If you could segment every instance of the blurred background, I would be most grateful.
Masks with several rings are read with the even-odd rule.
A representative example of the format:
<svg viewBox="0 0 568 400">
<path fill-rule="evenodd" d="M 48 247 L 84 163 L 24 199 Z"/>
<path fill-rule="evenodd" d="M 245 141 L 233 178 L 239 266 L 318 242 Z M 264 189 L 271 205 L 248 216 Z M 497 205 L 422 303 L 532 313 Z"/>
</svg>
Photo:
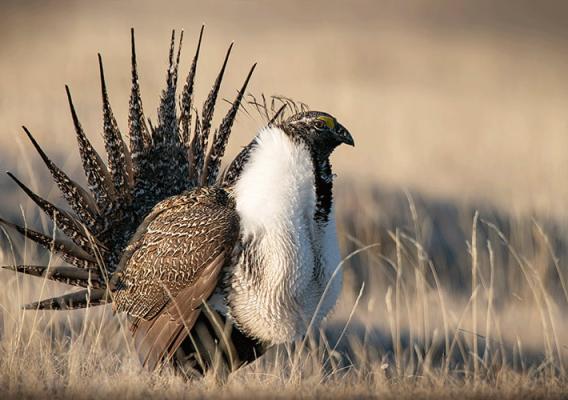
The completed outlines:
<svg viewBox="0 0 568 400">
<path fill-rule="evenodd" d="M 122 132 L 126 131 L 130 76 L 130 26 L 136 29 L 138 62 L 145 113 L 155 121 L 160 92 L 165 85 L 170 29 L 185 29 L 181 76 L 187 74 L 202 22 L 206 27 L 197 79 L 197 102 L 201 105 L 219 68 L 228 44 L 236 41 L 221 95 L 232 99 L 253 62 L 259 62 L 249 90 L 256 95 L 285 95 L 333 114 L 353 133 L 356 148 L 341 148 L 332 156 L 336 174 L 339 236 L 344 255 L 373 243 L 378 245 L 349 260 L 346 289 L 336 317 L 341 323 L 358 304 L 356 317 L 367 328 L 390 330 L 402 326 L 425 345 L 464 327 L 486 335 L 485 326 L 496 326 L 502 339 L 513 347 L 530 344 L 542 355 L 559 361 L 568 354 L 568 323 L 564 317 L 568 300 L 566 261 L 568 232 L 568 3 L 564 1 L 493 0 L 443 0 L 265 1 L 253 0 L 219 1 L 10 1 L 0 1 L 0 170 L 11 170 L 34 189 L 60 205 L 60 195 L 20 127 L 25 123 L 51 157 L 80 182 L 84 182 L 63 86 L 69 83 L 83 127 L 98 149 L 102 150 L 102 122 L 97 53 L 102 53 L 112 106 Z M 0 175 L 1 215 L 15 220 L 48 225 L 6 175 Z M 477 323 L 469 318 L 472 289 L 472 225 L 474 210 L 482 211 L 478 224 L 479 312 Z M 229 157 L 250 140 L 264 121 L 255 113 L 241 113 L 230 144 Z M 0 301 L 7 308 L 37 297 L 37 292 L 24 290 L 17 302 L 6 294 Z M 4 271 L 4 294 L 14 290 L 14 276 Z M 406 305 L 393 304 L 397 288 L 405 288 Z M 47 293 L 61 292 L 62 285 L 48 285 Z M 13 258 L 4 240 L 4 263 Z M 367 285 L 360 301 L 355 301 L 363 281 Z M 394 312 L 398 319 L 388 326 Z"/>
</svg>

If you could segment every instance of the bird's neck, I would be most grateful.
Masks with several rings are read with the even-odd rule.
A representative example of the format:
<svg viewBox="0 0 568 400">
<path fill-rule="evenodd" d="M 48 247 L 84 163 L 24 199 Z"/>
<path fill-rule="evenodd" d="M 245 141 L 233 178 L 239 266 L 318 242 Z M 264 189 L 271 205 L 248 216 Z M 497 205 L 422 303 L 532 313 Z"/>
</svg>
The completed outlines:
<svg viewBox="0 0 568 400">
<path fill-rule="evenodd" d="M 314 210 L 316 202 L 314 166 L 311 154 L 305 145 L 292 141 L 281 129 L 274 127 L 262 129 L 257 137 L 254 149 L 235 186 L 235 195 L 237 203 L 237 210 L 241 219 L 242 232 L 246 236 L 274 230 L 290 228 L 305 223 L 304 218 L 312 215 L 306 214 Z"/>
<path fill-rule="evenodd" d="M 332 209 L 333 197 L 333 180 L 334 176 L 332 172 L 331 165 L 329 158 L 321 159 L 315 156 L 313 156 L 315 187 L 316 197 L 316 208 L 314 216 L 315 222 L 319 225 L 325 225 L 330 219 Z"/>
</svg>

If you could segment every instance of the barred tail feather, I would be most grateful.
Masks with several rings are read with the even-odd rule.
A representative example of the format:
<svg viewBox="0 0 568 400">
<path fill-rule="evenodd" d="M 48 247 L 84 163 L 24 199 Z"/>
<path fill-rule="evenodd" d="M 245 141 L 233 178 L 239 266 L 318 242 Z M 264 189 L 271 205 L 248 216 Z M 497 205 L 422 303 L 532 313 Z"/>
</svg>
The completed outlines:
<svg viewBox="0 0 568 400">
<path fill-rule="evenodd" d="M 175 31 L 172 31 L 166 87 L 162 93 L 161 102 L 158 111 L 158 126 L 153 134 L 154 144 L 150 154 L 152 158 L 152 177 L 155 184 L 154 189 L 159 197 L 164 197 L 178 193 L 189 188 L 189 168 L 186 149 L 181 140 L 177 115 L 176 97 L 178 70 L 183 40 L 183 31 L 181 32 L 177 56 L 174 61 L 175 39 Z"/>
<path fill-rule="evenodd" d="M 89 237 L 96 240 L 92 234 L 88 232 L 84 226 L 76 219 L 65 211 L 61 210 L 48 201 L 37 195 L 19 180 L 11 173 L 7 172 L 8 176 L 15 181 L 18 186 L 52 219 L 63 232 L 67 236 L 78 246 L 94 257 L 93 247 Z M 102 244 L 98 243 L 101 246 L 102 248 Z"/>
<path fill-rule="evenodd" d="M 199 115 L 196 110 L 195 115 L 195 123 L 194 134 L 190 144 L 189 162 L 191 166 L 190 175 L 191 186 L 196 186 L 199 180 L 200 176 L 200 170 L 198 166 L 203 164 L 203 160 L 204 150 L 202 146 L 203 145 L 202 134 L 202 128 L 201 121 Z"/>
<path fill-rule="evenodd" d="M 84 289 L 61 296 L 55 297 L 24 305 L 22 308 L 28 310 L 70 310 L 84 308 L 88 306 L 92 306 L 103 305 L 110 302 L 111 298 L 107 289 L 89 289 Z"/>
<path fill-rule="evenodd" d="M 103 108 L 103 130 L 105 147 L 108 157 L 108 166 L 114 187 L 121 202 L 129 203 L 131 200 L 131 188 L 133 183 L 132 170 L 132 163 L 129 152 L 123 140 L 111 107 L 108 95 L 104 73 L 102 58 L 100 54 L 98 54 L 99 67 Z"/>
<path fill-rule="evenodd" d="M 196 179 L 199 184 L 202 184 L 203 178 L 203 167 L 205 156 L 204 152 L 207 150 L 208 144 L 208 139 L 216 102 L 220 87 L 228 61 L 233 46 L 232 42 L 226 53 L 224 61 L 211 90 L 203 106 L 201 121 L 201 131 L 199 136 L 200 144 L 198 147 L 200 154 L 193 154 L 192 159 L 194 163 L 192 166 L 196 174 Z M 197 131 L 195 136 L 197 137 Z"/>
<path fill-rule="evenodd" d="M 71 179 L 48 158 L 28 129 L 24 125 L 23 129 L 49 170 L 53 178 L 63 195 L 66 201 L 87 227 L 95 234 L 99 226 L 98 209 L 94 200 L 91 195 Z"/>
<path fill-rule="evenodd" d="M 129 116 L 128 120 L 130 143 L 130 148 L 132 159 L 133 171 L 134 179 L 139 178 L 141 171 L 145 169 L 147 162 L 143 155 L 145 149 L 151 145 L 151 139 L 146 124 L 146 120 L 144 116 L 137 69 L 134 29 L 131 27 L 131 91 L 129 105 Z"/>
<path fill-rule="evenodd" d="M 154 135 L 154 144 L 159 147 L 164 147 L 166 148 L 177 145 L 179 142 L 177 113 L 176 112 L 176 97 L 177 75 L 178 65 L 180 52 L 178 51 L 177 61 L 174 61 L 175 39 L 175 30 L 172 31 L 169 54 L 169 60 L 166 83 L 166 87 L 162 93 L 160 105 L 158 111 L 158 126 Z M 183 35 L 182 30 L 179 45 L 179 50 L 181 50 Z"/>
<path fill-rule="evenodd" d="M 204 29 L 204 25 L 202 25 L 200 32 L 196 50 L 182 93 L 181 104 L 180 122 L 181 126 L 181 135 L 182 141 L 189 151 L 189 146 L 191 126 L 191 110 L 193 99 L 193 95 L 194 83 L 197 65 Z"/>
<path fill-rule="evenodd" d="M 104 288 L 105 284 L 100 275 L 93 271 L 67 266 L 53 266 L 31 265 L 6 265 L 1 268 L 14 271 L 24 274 L 36 277 L 39 277 L 66 284 L 85 288 L 89 287 L 97 289 Z"/>
<path fill-rule="evenodd" d="M 55 239 L 31 229 L 26 228 L 16 224 L 12 223 L 0 218 L 0 223 L 17 231 L 23 236 L 39 244 L 45 248 L 61 256 L 64 261 L 77 267 L 91 269 L 97 269 L 96 258 L 72 244 L 59 239 Z"/>
<path fill-rule="evenodd" d="M 82 128 L 77 115 L 68 86 L 65 86 L 70 109 L 74 125 L 83 166 L 84 172 L 87 178 L 89 189 L 93 194 L 98 207 L 101 212 L 106 212 L 111 209 L 115 200 L 115 192 L 110 175 L 106 167 L 101 158 L 87 138 Z"/>
<path fill-rule="evenodd" d="M 257 64 L 255 63 L 251 68 L 247 76 L 243 85 L 239 91 L 235 100 L 226 115 L 223 119 L 219 128 L 215 133 L 213 143 L 205 161 L 204 172 L 205 185 L 213 185 L 217 178 L 221 160 L 224 154 L 234 121 L 241 104 L 243 97 L 251 77 Z"/>
</svg>

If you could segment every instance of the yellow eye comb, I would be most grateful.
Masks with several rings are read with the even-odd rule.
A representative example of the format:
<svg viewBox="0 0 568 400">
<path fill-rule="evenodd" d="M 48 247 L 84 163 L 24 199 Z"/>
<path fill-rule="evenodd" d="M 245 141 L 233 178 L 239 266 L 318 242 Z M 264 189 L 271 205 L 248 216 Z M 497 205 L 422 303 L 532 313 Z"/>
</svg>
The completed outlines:
<svg viewBox="0 0 568 400">
<path fill-rule="evenodd" d="M 334 129 L 335 125 L 335 121 L 332 117 L 324 116 L 319 116 L 318 119 L 324 121 L 326 125 L 329 129 Z"/>
</svg>

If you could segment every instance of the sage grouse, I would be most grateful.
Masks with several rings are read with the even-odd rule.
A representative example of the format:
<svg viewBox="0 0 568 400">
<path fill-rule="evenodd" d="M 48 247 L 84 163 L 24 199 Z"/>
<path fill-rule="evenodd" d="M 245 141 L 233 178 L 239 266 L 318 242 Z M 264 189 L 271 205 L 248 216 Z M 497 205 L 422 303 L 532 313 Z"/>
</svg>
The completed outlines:
<svg viewBox="0 0 568 400">
<path fill-rule="evenodd" d="M 231 47 L 199 115 L 192 98 L 203 27 L 177 109 L 176 94 L 180 48 L 175 53 L 175 31 L 171 40 L 166 86 L 162 93 L 155 127 L 144 117 L 137 70 L 134 35 L 131 31 L 132 77 L 128 127 L 129 147 L 123 140 L 110 105 L 100 54 L 99 59 L 104 123 L 103 132 L 108 161 L 106 166 L 82 129 L 68 87 L 67 95 L 89 192 L 83 189 L 49 159 L 27 128 L 23 127 L 73 212 L 66 212 L 34 193 L 14 176 L 9 174 L 70 240 L 59 239 L 1 220 L 6 225 L 57 254 L 71 266 L 14 265 L 6 268 L 85 288 L 79 291 L 27 305 L 26 309 L 58 310 L 80 308 L 113 302 L 114 311 L 128 313 L 136 350 L 143 365 L 152 370 L 167 362 L 188 363 L 201 373 L 220 360 L 232 370 L 261 354 L 270 345 L 292 341 L 305 335 L 309 325 L 317 325 L 333 307 L 341 289 L 341 273 L 334 274 L 339 261 L 332 193 L 333 176 L 329 156 L 340 143 L 355 144 L 349 132 L 329 114 L 304 109 L 287 118 L 277 112 L 220 175 L 220 165 L 232 127 L 253 70 L 254 64 L 208 146 L 215 105 Z"/>
</svg>

